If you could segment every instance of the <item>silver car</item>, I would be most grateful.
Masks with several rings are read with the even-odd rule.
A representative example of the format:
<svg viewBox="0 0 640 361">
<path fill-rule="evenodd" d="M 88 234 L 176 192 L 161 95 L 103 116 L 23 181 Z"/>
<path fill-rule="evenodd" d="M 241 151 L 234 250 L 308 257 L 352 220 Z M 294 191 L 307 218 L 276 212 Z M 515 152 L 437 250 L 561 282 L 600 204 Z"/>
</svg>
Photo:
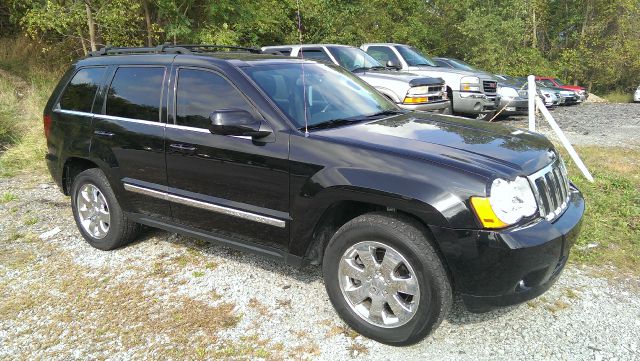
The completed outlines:
<svg viewBox="0 0 640 361">
<path fill-rule="evenodd" d="M 307 44 L 299 45 L 264 46 L 262 52 L 277 53 L 293 57 L 301 57 L 333 63 L 342 66 L 364 80 L 389 99 L 402 108 L 411 110 L 434 111 L 443 113 L 449 111 L 449 103 L 444 81 L 440 78 L 436 78 L 401 72 L 386 67 L 360 49 L 355 47 L 335 44 Z"/>
</svg>

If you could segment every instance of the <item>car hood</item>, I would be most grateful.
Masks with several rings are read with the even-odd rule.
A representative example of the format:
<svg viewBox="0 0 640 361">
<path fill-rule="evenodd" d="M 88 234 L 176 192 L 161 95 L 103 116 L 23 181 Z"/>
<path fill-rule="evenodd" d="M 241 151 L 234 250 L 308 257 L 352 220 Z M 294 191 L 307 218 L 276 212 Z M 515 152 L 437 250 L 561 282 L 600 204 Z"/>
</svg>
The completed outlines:
<svg viewBox="0 0 640 361">
<path fill-rule="evenodd" d="M 374 149 L 396 153 L 458 168 L 490 178 L 497 176 L 512 178 L 533 173 L 549 164 L 556 155 L 553 145 L 542 135 L 506 126 L 457 117 L 426 113 L 410 112 L 405 114 L 366 123 L 314 132 L 314 136 L 327 137 L 337 141 L 350 143 Z"/>
<path fill-rule="evenodd" d="M 360 77 L 366 81 L 374 80 L 381 81 L 386 81 L 391 80 L 396 81 L 400 81 L 408 83 L 412 86 L 427 85 L 435 85 L 445 83 L 442 79 L 415 74 L 391 70 L 371 70 L 369 71 L 355 72 L 354 74 Z"/>
</svg>

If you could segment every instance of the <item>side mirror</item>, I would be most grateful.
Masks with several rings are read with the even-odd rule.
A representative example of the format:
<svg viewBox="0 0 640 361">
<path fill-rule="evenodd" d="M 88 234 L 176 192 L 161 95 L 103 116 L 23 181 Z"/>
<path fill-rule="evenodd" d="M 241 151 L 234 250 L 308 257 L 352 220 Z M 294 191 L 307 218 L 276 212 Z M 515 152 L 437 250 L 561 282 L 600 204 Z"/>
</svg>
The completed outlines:
<svg viewBox="0 0 640 361">
<path fill-rule="evenodd" d="M 400 64 L 397 63 L 391 60 L 388 60 L 386 63 L 386 67 L 391 68 L 396 68 L 394 69 L 400 70 L 401 68 Z"/>
<path fill-rule="evenodd" d="M 210 115 L 210 124 L 209 131 L 213 134 L 221 135 L 242 136 L 262 137 L 271 133 L 268 131 L 260 130 L 262 122 L 247 111 L 238 109 L 223 109 L 214 111 Z"/>
</svg>

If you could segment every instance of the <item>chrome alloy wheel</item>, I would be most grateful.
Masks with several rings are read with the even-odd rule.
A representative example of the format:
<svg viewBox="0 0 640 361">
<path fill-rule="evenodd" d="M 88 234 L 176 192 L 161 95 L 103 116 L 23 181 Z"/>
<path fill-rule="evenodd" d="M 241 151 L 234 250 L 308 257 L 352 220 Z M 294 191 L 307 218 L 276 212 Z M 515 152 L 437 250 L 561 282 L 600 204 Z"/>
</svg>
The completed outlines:
<svg viewBox="0 0 640 361">
<path fill-rule="evenodd" d="M 366 321 L 376 326 L 387 328 L 393 328 L 401 326 L 410 321 L 415 314 L 420 300 L 420 293 L 418 280 L 412 267 L 409 263 L 398 251 L 382 243 L 370 241 L 363 241 L 348 248 L 341 258 L 338 271 L 339 283 L 342 293 L 352 310 Z"/>
<path fill-rule="evenodd" d="M 77 195 L 76 200 L 77 211 L 81 225 L 86 232 L 94 238 L 101 239 L 105 237 L 109 231 L 110 219 L 109 207 L 103 194 L 95 185 L 88 183 L 82 185 Z"/>
</svg>

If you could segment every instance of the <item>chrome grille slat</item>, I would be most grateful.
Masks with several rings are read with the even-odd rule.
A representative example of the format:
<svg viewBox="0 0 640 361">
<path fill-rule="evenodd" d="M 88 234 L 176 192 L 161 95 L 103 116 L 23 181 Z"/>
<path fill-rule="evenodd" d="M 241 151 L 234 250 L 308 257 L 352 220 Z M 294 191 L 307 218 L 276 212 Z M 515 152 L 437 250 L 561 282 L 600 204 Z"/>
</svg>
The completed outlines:
<svg viewBox="0 0 640 361">
<path fill-rule="evenodd" d="M 569 183 L 565 167 L 561 159 L 557 158 L 552 163 L 528 177 L 529 181 L 532 186 L 539 208 L 539 214 L 551 221 L 558 217 L 567 207 L 570 193 Z"/>
</svg>

